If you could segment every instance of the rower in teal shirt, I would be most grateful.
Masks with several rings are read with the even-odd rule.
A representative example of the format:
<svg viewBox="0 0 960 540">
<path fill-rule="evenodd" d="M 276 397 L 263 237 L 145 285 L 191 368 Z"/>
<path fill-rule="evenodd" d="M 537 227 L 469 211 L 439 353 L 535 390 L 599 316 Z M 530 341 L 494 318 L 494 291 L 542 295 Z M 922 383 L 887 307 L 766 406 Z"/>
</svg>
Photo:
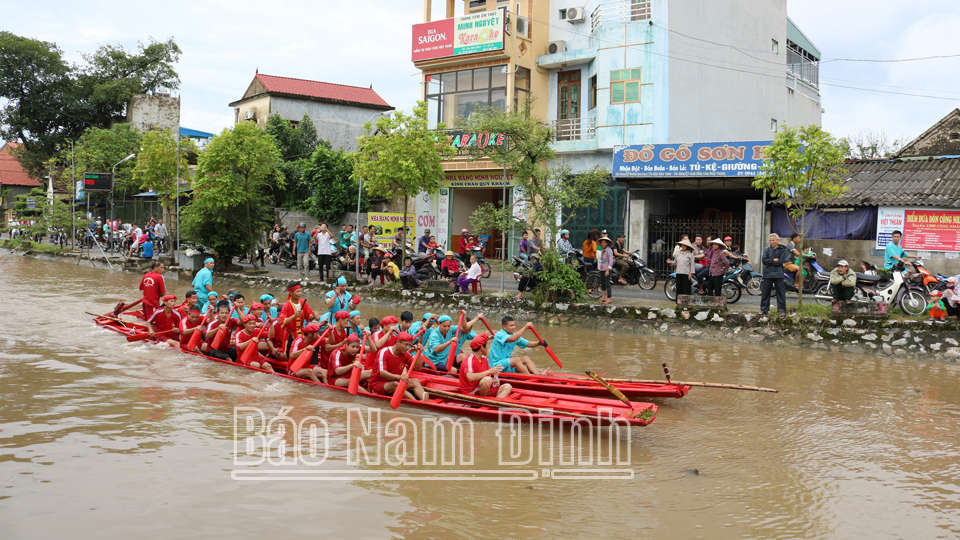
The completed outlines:
<svg viewBox="0 0 960 540">
<path fill-rule="evenodd" d="M 456 346 L 457 353 L 454 360 L 454 365 L 448 365 L 450 352 L 456 332 L 451 317 L 444 315 L 439 318 L 439 327 L 431 333 L 424 351 L 425 355 L 436 365 L 437 369 L 449 371 L 451 373 L 457 373 L 458 367 L 465 355 L 459 352 L 465 342 L 473 339 L 477 335 L 471 329 L 482 314 L 470 321 L 464 320 Z M 436 350 L 442 346 L 440 353 Z"/>
<path fill-rule="evenodd" d="M 409 332 L 413 337 L 420 331 L 424 324 L 432 325 L 433 323 L 429 321 L 433 317 L 432 313 L 425 313 L 422 318 L 422 320 L 411 325 Z M 425 345 L 428 341 L 430 336 L 436 330 L 433 328 L 428 326 L 421 336 L 417 338 L 414 344 L 421 343 Z"/>
<path fill-rule="evenodd" d="M 518 345 L 521 349 L 532 348 L 542 344 L 537 341 L 531 342 L 521 337 L 526 330 L 532 327 L 532 323 L 528 323 L 517 332 L 515 320 L 509 316 L 502 318 L 502 329 L 495 334 L 490 350 L 489 367 L 501 366 L 504 372 L 516 372 L 528 374 L 535 374 L 540 373 L 531 359 L 527 356 L 511 358 L 514 350 Z"/>
</svg>

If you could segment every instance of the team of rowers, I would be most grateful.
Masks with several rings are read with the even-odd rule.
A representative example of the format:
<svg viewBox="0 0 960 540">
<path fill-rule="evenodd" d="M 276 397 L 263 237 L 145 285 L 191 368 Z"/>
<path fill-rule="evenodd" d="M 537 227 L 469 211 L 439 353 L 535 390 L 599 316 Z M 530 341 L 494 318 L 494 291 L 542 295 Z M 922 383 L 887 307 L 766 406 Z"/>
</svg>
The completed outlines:
<svg viewBox="0 0 960 540">
<path fill-rule="evenodd" d="M 167 293 L 162 276 L 163 266 L 158 261 L 141 281 L 143 312 L 150 337 L 181 349 L 270 371 L 278 371 L 319 383 L 348 387 L 353 370 L 360 370 L 360 380 L 370 392 L 392 396 L 401 380 L 407 381 L 406 398 L 424 400 L 429 398 L 418 380 L 407 374 L 421 369 L 425 363 L 433 369 L 459 375 L 459 391 L 464 394 L 499 397 L 510 395 L 510 384 L 500 384 L 498 374 L 502 372 L 539 373 L 529 356 L 512 356 L 516 347 L 523 349 L 546 345 L 542 342 L 525 340 L 522 336 L 532 323 L 518 328 L 512 316 L 503 317 L 499 331 L 491 335 L 475 332 L 474 327 L 479 322 L 489 329 L 481 313 L 470 320 L 463 311 L 456 316 L 424 314 L 418 322 L 410 311 L 381 319 L 371 318 L 365 327 L 358 306 L 360 298 L 349 293 L 344 277 L 324 298 L 326 310 L 318 315 L 303 297 L 300 282 L 293 282 L 287 287 L 288 297 L 277 311 L 277 301 L 267 293 L 248 306 L 243 295 L 233 290 L 222 300 L 214 290 L 203 300 L 191 289 L 179 305 L 175 295 Z"/>
</svg>

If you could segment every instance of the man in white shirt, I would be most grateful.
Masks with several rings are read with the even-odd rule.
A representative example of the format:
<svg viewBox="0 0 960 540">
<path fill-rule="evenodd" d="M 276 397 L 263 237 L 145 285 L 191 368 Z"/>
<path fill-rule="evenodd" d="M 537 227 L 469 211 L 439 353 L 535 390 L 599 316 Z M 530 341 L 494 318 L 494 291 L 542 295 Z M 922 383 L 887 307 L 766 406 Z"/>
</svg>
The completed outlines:
<svg viewBox="0 0 960 540">
<path fill-rule="evenodd" d="M 320 224 L 319 229 L 314 238 L 317 243 L 317 253 L 319 273 L 321 280 L 330 277 L 331 265 L 331 237 L 325 224 Z"/>
<path fill-rule="evenodd" d="M 135 248 L 139 245 L 141 237 L 143 233 L 141 228 L 140 228 L 134 223 L 131 228 L 132 229 L 129 236 L 132 240 L 129 247 L 127 256 L 128 258 L 132 257 L 132 253 Z"/>
</svg>

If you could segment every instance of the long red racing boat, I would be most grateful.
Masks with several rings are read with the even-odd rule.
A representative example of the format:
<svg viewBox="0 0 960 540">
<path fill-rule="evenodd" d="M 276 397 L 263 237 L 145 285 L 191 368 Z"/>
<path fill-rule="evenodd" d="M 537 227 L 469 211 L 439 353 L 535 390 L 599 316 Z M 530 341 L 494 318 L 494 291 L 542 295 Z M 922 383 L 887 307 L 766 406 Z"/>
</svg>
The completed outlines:
<svg viewBox="0 0 960 540">
<path fill-rule="evenodd" d="M 418 373 L 421 382 L 429 394 L 431 389 L 444 392 L 443 396 L 432 393 L 427 401 L 405 399 L 401 400 L 401 407 L 414 407 L 432 410 L 458 416 L 472 416 L 492 420 L 499 420 L 513 417 L 523 422 L 561 424 L 569 424 L 574 420 L 595 426 L 619 425 L 646 426 L 655 419 L 659 407 L 651 403 L 632 403 L 633 409 L 618 401 L 604 399 L 516 389 L 506 398 L 481 398 L 488 403 L 479 403 L 474 396 L 453 397 L 458 385 L 452 378 Z M 193 355 L 210 361 L 277 376 L 301 383 L 313 385 L 348 393 L 346 388 L 319 383 L 278 372 L 272 372 L 225 360 L 217 359 L 195 352 L 178 350 L 184 353 Z M 147 332 L 144 325 L 130 321 L 123 321 L 100 315 L 93 320 L 99 326 L 123 335 Z M 391 397 L 368 392 L 361 387 L 362 397 L 389 402 Z"/>
<path fill-rule="evenodd" d="M 612 394 L 604 387 L 592 379 L 585 375 L 568 374 L 564 373 L 538 375 L 501 372 L 499 376 L 500 380 L 510 384 L 513 388 L 561 394 L 576 395 L 607 398 L 613 398 Z M 617 382 L 609 383 L 628 398 L 682 398 L 688 393 L 691 387 L 687 385 L 679 385 L 665 382 L 661 384 L 653 383 L 634 383 Z M 455 377 L 447 372 L 425 368 L 421 371 L 433 375 Z"/>
</svg>

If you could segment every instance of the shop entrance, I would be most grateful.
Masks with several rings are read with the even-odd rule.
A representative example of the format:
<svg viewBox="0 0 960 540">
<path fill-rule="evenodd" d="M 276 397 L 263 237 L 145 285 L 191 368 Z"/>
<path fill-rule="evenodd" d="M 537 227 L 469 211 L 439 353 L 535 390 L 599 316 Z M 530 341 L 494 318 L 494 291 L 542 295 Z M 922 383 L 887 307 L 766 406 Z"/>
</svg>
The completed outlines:
<svg viewBox="0 0 960 540">
<path fill-rule="evenodd" d="M 473 213 L 484 203 L 492 203 L 498 208 L 503 207 L 504 191 L 503 187 L 492 188 L 457 187 L 452 190 L 452 207 L 450 215 L 450 245 L 446 248 L 456 253 L 463 228 L 469 231 L 468 236 L 473 236 L 476 241 L 479 234 L 488 233 L 490 237 L 483 256 L 488 259 L 501 258 L 505 252 L 503 244 L 503 235 L 498 230 L 480 231 L 474 230 L 470 220 Z"/>
</svg>

